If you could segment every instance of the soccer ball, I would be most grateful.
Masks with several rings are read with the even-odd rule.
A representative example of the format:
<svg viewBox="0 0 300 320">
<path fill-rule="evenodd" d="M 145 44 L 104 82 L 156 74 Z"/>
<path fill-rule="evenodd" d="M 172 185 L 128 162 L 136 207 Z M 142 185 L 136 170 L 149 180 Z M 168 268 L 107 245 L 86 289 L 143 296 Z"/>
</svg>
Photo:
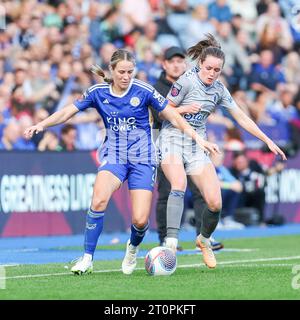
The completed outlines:
<svg viewBox="0 0 300 320">
<path fill-rule="evenodd" d="M 162 275 L 170 275 L 176 270 L 177 262 L 176 256 L 174 252 L 170 249 L 165 247 L 159 246 L 150 250 L 147 254 L 145 258 L 145 268 L 149 275 L 155 275 L 153 276 Z"/>
</svg>

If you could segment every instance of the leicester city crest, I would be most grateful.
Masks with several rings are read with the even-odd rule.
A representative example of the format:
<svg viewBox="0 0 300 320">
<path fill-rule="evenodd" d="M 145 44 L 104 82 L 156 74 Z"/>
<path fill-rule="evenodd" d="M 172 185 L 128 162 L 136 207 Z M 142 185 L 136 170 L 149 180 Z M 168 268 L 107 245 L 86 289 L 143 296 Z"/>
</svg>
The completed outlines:
<svg viewBox="0 0 300 320">
<path fill-rule="evenodd" d="M 132 97 L 130 101 L 130 104 L 134 107 L 138 106 L 140 103 L 140 99 L 137 97 Z"/>
</svg>

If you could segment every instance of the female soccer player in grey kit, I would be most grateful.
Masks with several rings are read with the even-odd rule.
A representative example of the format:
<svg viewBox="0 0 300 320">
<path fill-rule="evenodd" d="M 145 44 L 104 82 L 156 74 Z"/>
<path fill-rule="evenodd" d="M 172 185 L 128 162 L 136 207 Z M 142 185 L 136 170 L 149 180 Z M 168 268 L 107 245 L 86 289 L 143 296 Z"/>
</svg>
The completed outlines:
<svg viewBox="0 0 300 320">
<path fill-rule="evenodd" d="M 220 184 L 214 167 L 208 154 L 200 148 L 171 124 L 168 120 L 165 120 L 158 141 L 161 166 L 164 173 L 171 185 L 171 191 L 169 195 L 167 207 L 167 231 L 166 246 L 176 250 L 184 202 L 184 194 L 187 182 L 186 174 L 190 175 L 194 183 L 200 190 L 207 204 L 207 208 L 204 213 L 200 233 L 196 239 L 196 244 L 202 251 L 204 263 L 210 268 L 216 268 L 216 260 L 213 252 L 210 247 L 209 238 L 214 231 L 218 223 L 222 206 Z M 201 137 L 205 138 L 206 122 L 209 115 L 215 110 L 216 106 L 223 106 L 228 110 L 240 126 L 267 144 L 272 153 L 278 154 L 286 161 L 286 156 L 280 148 L 258 128 L 258 127 L 237 105 L 226 88 L 218 79 L 225 62 L 225 55 L 220 46 L 213 36 L 208 34 L 205 39 L 188 49 L 188 55 L 194 60 L 198 60 L 197 67 L 187 71 L 174 83 L 167 97 L 173 107 L 188 105 L 197 102 L 199 103 L 199 112 L 191 114 L 186 112 L 183 116 Z"/>
</svg>

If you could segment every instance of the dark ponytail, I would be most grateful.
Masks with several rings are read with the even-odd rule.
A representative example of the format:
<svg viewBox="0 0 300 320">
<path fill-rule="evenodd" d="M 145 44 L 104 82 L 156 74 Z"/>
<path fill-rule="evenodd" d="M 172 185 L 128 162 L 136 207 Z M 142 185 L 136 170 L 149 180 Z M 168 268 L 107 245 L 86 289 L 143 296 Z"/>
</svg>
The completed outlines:
<svg viewBox="0 0 300 320">
<path fill-rule="evenodd" d="M 200 41 L 195 45 L 191 47 L 187 50 L 187 53 L 191 58 L 193 60 L 199 59 L 201 62 L 205 61 L 206 57 L 209 55 L 213 56 L 222 60 L 223 60 L 223 65 L 225 61 L 225 55 L 223 51 L 222 52 L 221 47 L 217 40 L 215 39 L 213 35 L 209 33 L 205 35 L 205 39 Z"/>
</svg>

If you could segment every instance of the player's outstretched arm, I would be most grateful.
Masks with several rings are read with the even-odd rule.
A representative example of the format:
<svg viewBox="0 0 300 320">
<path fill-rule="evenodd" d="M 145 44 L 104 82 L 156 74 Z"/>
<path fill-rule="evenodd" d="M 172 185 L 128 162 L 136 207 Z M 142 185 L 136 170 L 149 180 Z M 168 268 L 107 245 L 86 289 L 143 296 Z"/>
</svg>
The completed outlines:
<svg viewBox="0 0 300 320">
<path fill-rule="evenodd" d="M 179 114 L 177 110 L 168 104 L 164 110 L 161 113 L 163 117 L 171 122 L 173 126 L 177 128 L 183 132 L 188 135 L 194 140 L 195 140 L 200 147 L 204 150 L 209 153 L 216 154 L 221 153 L 217 145 L 213 143 L 211 143 L 207 141 L 198 135 L 196 132 L 180 114 Z"/>
<path fill-rule="evenodd" d="M 286 156 L 282 150 L 266 135 L 262 132 L 252 119 L 251 119 L 239 108 L 237 108 L 233 110 L 230 110 L 230 112 L 239 125 L 253 135 L 267 144 L 268 148 L 275 154 L 281 156 L 283 160 L 287 160 Z"/>
<path fill-rule="evenodd" d="M 195 102 L 188 105 L 180 105 L 178 106 L 171 101 L 169 101 L 168 104 L 171 107 L 176 108 L 176 111 L 181 115 L 183 115 L 187 113 L 195 114 L 201 111 L 201 106 L 199 103 Z M 160 112 L 159 116 L 163 121 L 164 119 L 164 118 L 161 111 L 161 114 Z"/>
<path fill-rule="evenodd" d="M 178 113 L 182 115 L 187 114 L 185 113 L 195 114 L 201 111 L 201 105 L 197 103 L 191 103 L 193 104 L 186 105 L 182 105 L 177 108 Z"/>
<path fill-rule="evenodd" d="M 75 105 L 71 104 L 54 113 L 42 121 L 35 125 L 28 128 L 24 131 L 24 137 L 28 139 L 32 138 L 33 135 L 38 133 L 41 132 L 48 127 L 54 126 L 65 122 L 69 119 L 75 114 L 79 111 L 77 107 Z"/>
</svg>

